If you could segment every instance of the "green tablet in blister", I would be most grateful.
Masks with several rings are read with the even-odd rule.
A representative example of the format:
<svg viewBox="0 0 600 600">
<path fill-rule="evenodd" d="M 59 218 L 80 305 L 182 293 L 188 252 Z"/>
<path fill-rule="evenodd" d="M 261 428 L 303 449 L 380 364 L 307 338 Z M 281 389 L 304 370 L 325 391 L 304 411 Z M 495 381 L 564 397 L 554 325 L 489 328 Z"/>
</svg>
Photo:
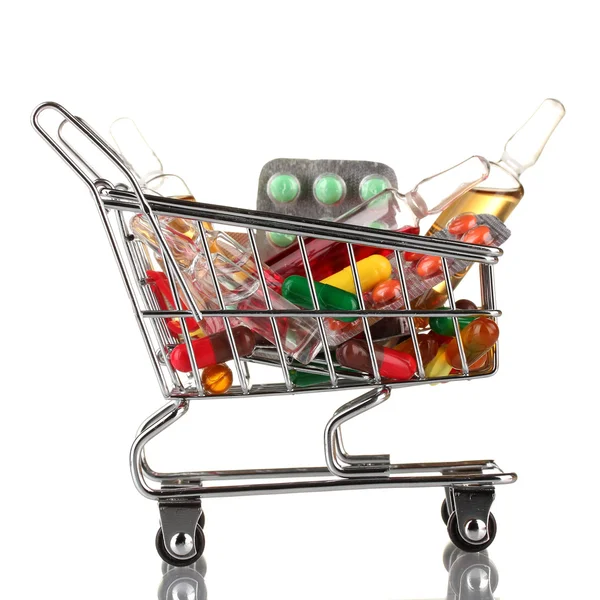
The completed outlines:
<svg viewBox="0 0 600 600">
<path fill-rule="evenodd" d="M 296 239 L 296 235 L 277 232 L 267 232 L 267 237 L 273 245 L 281 248 L 285 248 L 291 245 Z"/>
<path fill-rule="evenodd" d="M 362 200 L 365 201 L 375 197 L 386 189 L 390 188 L 390 183 L 388 179 L 382 176 L 376 175 L 369 175 L 361 181 L 359 188 L 359 193 Z M 389 194 L 385 194 L 373 201 L 375 202 L 386 202 L 389 198 Z"/>
<path fill-rule="evenodd" d="M 286 173 L 277 173 L 270 178 L 267 184 L 267 193 L 270 199 L 274 202 L 287 204 L 296 200 L 300 193 L 300 183 L 297 177 L 292 174 Z"/>
<path fill-rule="evenodd" d="M 323 204 L 328 205 L 333 205 L 342 201 L 346 194 L 346 185 L 344 181 L 339 175 L 332 173 L 326 173 L 319 176 L 315 181 L 313 185 L 313 193 L 316 199 Z"/>
</svg>

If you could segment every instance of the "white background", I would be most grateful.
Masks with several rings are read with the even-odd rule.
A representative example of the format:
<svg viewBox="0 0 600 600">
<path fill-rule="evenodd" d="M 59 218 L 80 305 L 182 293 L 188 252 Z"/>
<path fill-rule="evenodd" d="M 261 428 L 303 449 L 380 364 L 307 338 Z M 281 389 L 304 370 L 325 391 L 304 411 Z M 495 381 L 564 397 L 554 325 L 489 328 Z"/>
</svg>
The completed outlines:
<svg viewBox="0 0 600 600">
<path fill-rule="evenodd" d="M 568 112 L 537 165 L 523 176 L 526 196 L 509 221 L 513 234 L 497 272 L 502 338 L 502 367 L 495 378 L 478 382 L 396 391 L 389 403 L 348 429 L 348 447 L 359 452 L 390 452 L 396 461 L 492 458 L 521 476 L 517 485 L 498 489 L 494 510 L 500 529 L 490 553 L 500 572 L 498 595 L 508 599 L 590 597 L 598 561 L 596 372 L 598 339 L 597 310 L 598 163 L 597 24 L 586 3 L 433 3 L 367 2 L 190 3 L 112 2 L 97 3 L 33 2 L 11 6 L 3 27 L 2 160 L 4 171 L 2 224 L 3 414 L 1 421 L 2 598 L 24 593 L 47 598 L 153 598 L 162 573 L 153 546 L 158 509 L 135 492 L 128 474 L 128 450 L 138 424 L 162 401 L 95 209 L 84 186 L 32 130 L 27 120 L 34 106 L 45 100 L 59 101 L 104 134 L 115 117 L 133 117 L 169 169 L 183 176 L 199 200 L 251 208 L 262 163 L 277 156 L 382 160 L 396 169 L 400 190 L 475 153 L 498 160 L 504 143 L 546 96 L 563 101 Z M 206 585 L 211 598 L 445 598 L 447 577 L 441 558 L 447 537 L 439 516 L 442 490 L 352 491 L 346 493 L 207 500 Z M 201 403 L 151 451 L 157 465 L 166 468 L 234 468 L 321 464 L 321 429 L 335 407 L 351 397 L 350 393 Z"/>
</svg>

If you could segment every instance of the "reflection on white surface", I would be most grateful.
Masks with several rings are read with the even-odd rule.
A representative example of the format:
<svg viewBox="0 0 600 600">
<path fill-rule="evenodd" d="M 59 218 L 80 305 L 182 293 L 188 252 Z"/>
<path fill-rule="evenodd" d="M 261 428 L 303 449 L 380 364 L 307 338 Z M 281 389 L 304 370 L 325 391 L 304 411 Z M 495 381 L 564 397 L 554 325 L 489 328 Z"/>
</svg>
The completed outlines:
<svg viewBox="0 0 600 600">
<path fill-rule="evenodd" d="M 443 562 L 448 574 L 448 583 L 445 598 L 449 600 L 494 600 L 494 593 L 498 585 L 499 577 L 497 568 L 489 556 L 488 551 L 480 553 L 466 553 L 449 543 L 443 554 Z M 203 556 L 199 561 L 189 567 L 172 567 L 162 562 L 162 570 L 163 576 L 158 588 L 158 600 L 205 600 L 208 596 L 208 592 L 206 580 L 207 566 L 206 560 Z M 438 600 L 443 600 L 444 596 L 441 593 Z M 396 600 L 408 600 L 399 596 Z M 252 593 L 248 597 L 256 597 Z M 309 573 L 304 574 L 309 578 Z"/>
<path fill-rule="evenodd" d="M 202 557 L 194 564 L 188 567 L 172 567 L 163 562 L 162 566 L 163 576 L 158 589 L 158 596 L 159 600 L 204 600 L 207 596 L 207 589 L 205 581 L 206 569 L 206 560 Z"/>
</svg>

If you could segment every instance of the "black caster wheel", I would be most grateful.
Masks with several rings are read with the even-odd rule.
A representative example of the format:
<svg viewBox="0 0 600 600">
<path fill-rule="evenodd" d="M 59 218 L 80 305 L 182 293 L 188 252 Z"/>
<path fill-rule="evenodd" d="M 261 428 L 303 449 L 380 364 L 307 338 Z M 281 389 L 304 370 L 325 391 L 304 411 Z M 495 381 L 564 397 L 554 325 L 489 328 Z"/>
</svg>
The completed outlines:
<svg viewBox="0 0 600 600">
<path fill-rule="evenodd" d="M 447 502 L 444 498 L 444 500 L 441 507 L 441 516 L 444 523 L 447 527 L 448 522 L 450 518 L 450 514 L 448 508 Z"/>
<path fill-rule="evenodd" d="M 165 547 L 165 542 L 162 530 L 160 527 L 156 536 L 156 549 L 161 559 L 168 564 L 175 567 L 186 567 L 191 565 L 198 561 L 205 549 L 205 536 L 200 524 L 197 525 L 195 535 L 195 542 L 196 552 L 191 556 L 183 559 L 179 559 L 172 557 Z"/>
<path fill-rule="evenodd" d="M 201 529 L 204 530 L 206 521 L 206 516 L 204 511 L 203 509 L 198 524 Z"/>
<path fill-rule="evenodd" d="M 458 524 L 455 512 L 449 518 L 447 528 L 450 539 L 457 548 L 468 553 L 481 552 L 489 547 L 493 542 L 496 536 L 497 528 L 495 517 L 492 513 L 489 514 L 488 525 L 488 540 L 479 544 L 469 542 L 463 539 L 458 530 Z"/>
</svg>

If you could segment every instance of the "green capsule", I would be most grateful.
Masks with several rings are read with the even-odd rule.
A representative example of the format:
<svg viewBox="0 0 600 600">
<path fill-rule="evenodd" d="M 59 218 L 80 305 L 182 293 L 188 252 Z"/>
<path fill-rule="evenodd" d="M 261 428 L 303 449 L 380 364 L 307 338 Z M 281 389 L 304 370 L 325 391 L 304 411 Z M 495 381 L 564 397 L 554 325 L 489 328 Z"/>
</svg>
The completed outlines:
<svg viewBox="0 0 600 600">
<path fill-rule="evenodd" d="M 449 337 L 455 337 L 455 332 L 453 318 L 451 317 L 431 317 L 429 320 L 430 327 L 437 334 Z M 461 330 L 463 329 L 477 317 L 458 317 L 459 326 Z M 437 310 L 450 310 L 446 307 L 443 307 Z"/>
<path fill-rule="evenodd" d="M 353 311 L 359 310 L 360 306 L 356 295 L 346 291 L 327 284 L 315 282 L 315 289 L 321 310 L 330 310 Z M 303 308 L 310 309 L 314 308 L 310 292 L 308 281 L 304 276 L 293 275 L 286 278 L 282 286 L 282 296 L 289 301 Z M 356 320 L 356 317 L 338 317 L 337 320 L 345 322 L 352 322 Z"/>
<path fill-rule="evenodd" d="M 332 379 L 327 375 L 322 375 L 314 373 L 300 372 L 293 370 L 290 373 L 290 379 L 295 386 L 302 387 L 307 387 L 312 385 L 323 384 L 330 384 Z"/>
</svg>

